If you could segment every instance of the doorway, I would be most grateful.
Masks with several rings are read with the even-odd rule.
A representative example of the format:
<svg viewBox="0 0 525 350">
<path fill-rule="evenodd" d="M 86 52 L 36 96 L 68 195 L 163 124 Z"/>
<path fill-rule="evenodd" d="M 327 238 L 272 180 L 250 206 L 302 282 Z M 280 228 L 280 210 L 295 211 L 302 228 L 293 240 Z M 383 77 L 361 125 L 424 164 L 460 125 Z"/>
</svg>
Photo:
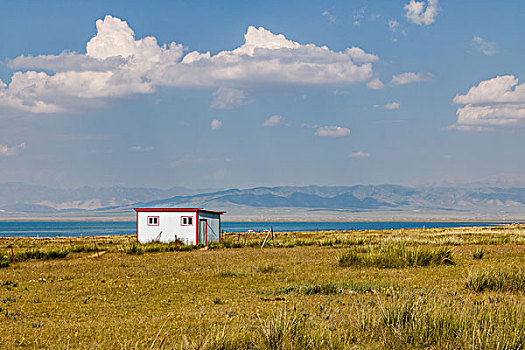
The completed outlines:
<svg viewBox="0 0 525 350">
<path fill-rule="evenodd" d="M 200 219 L 199 224 L 199 229 L 198 240 L 197 244 L 202 244 L 206 246 L 207 244 L 207 220 L 205 219 Z"/>
</svg>

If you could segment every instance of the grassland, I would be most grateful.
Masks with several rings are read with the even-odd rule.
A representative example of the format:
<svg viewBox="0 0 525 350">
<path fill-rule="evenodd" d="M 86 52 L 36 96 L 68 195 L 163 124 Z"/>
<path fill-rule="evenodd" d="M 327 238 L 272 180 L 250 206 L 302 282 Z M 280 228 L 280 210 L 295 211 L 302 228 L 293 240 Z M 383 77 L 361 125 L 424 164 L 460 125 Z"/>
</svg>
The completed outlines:
<svg viewBox="0 0 525 350">
<path fill-rule="evenodd" d="M 0 238 L 0 348 L 103 349 L 334 349 L 525 349 L 525 227 L 506 227 L 378 231 L 281 233 L 262 250 L 263 235 L 227 234 L 222 243 L 207 248 L 159 244 L 137 245 L 131 236 L 55 239 Z"/>
</svg>

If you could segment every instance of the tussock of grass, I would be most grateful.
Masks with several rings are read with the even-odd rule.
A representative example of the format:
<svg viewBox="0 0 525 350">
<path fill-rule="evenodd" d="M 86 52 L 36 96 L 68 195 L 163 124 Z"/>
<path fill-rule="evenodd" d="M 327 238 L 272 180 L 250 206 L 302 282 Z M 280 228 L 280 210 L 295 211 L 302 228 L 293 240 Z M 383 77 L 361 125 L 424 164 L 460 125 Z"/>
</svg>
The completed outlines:
<svg viewBox="0 0 525 350">
<path fill-rule="evenodd" d="M 463 302 L 453 302 L 446 306 L 433 296 L 416 293 L 398 295 L 386 300 L 379 299 L 375 302 L 320 307 L 316 313 L 310 313 L 302 309 L 287 307 L 274 311 L 270 317 L 264 318 L 259 317 L 259 326 L 254 329 L 248 329 L 241 325 L 226 324 L 217 331 L 206 332 L 203 338 L 192 338 L 185 336 L 180 348 L 197 349 L 313 349 L 337 349 L 360 348 L 366 343 L 365 348 L 405 349 L 409 348 L 456 349 L 522 349 L 525 345 L 525 310 L 517 304 L 503 301 L 486 306 L 472 305 L 465 306 Z"/>
<path fill-rule="evenodd" d="M 0 268 L 6 268 L 10 266 L 10 262 L 8 258 L 2 257 L 0 257 Z"/>
<path fill-rule="evenodd" d="M 24 252 L 15 254 L 15 261 L 22 261 L 34 259 L 35 260 L 45 260 L 60 259 L 64 258 L 69 254 L 69 250 L 63 249 L 42 250 L 38 249 L 29 249 Z"/>
<path fill-rule="evenodd" d="M 183 349 L 525 349 L 525 294 L 517 286 L 482 294 L 464 287 L 469 268 L 474 270 L 524 265 L 525 229 L 458 228 L 454 229 L 277 233 L 268 250 L 259 248 L 265 234 L 242 235 L 225 234 L 221 243 L 207 252 L 195 250 L 182 254 L 172 252 L 168 244 L 131 245 L 136 236 L 122 236 L 78 238 L 0 238 L 0 252 L 6 261 L 11 261 L 11 245 L 15 254 L 30 250 L 58 250 L 77 251 L 63 260 L 11 264 L 12 267 L 0 269 L 0 316 L 3 332 L 0 338 L 0 348 L 24 347 L 28 348 Z M 447 268 L 420 268 L 396 270 L 380 270 L 360 267 L 381 262 L 382 266 L 412 266 L 412 261 L 421 261 L 425 264 L 450 258 L 451 244 L 457 265 Z M 335 262 L 345 251 L 352 251 L 355 268 L 341 269 Z M 472 259 L 475 248 L 490 249 L 490 262 Z M 106 253 L 101 259 L 84 257 L 97 255 L 87 252 L 92 246 Z M 515 269 L 504 269 L 514 276 L 505 278 L 518 280 Z M 132 255 L 147 250 L 151 252 L 148 256 Z M 418 250 L 432 253 L 415 255 Z M 278 273 L 272 273 L 272 267 L 279 267 Z M 382 259 L 368 260 L 380 254 Z M 125 254 L 133 248 L 137 253 Z"/>
<path fill-rule="evenodd" d="M 164 243 L 158 242 L 152 242 L 141 244 L 143 243 L 135 242 L 132 243 L 123 251 L 128 254 L 139 255 L 146 253 L 161 252 L 186 251 L 194 250 L 195 249 L 199 249 L 203 247 L 201 244 L 197 245 L 186 245 L 179 241 L 175 242 Z"/>
<path fill-rule="evenodd" d="M 505 292 L 510 292 L 514 293 L 525 292 L 525 271 L 524 267 L 519 269 L 510 269 L 488 270 L 471 271 L 467 278 L 466 287 L 476 292 L 490 291 Z"/>
<path fill-rule="evenodd" d="M 346 293 L 357 293 L 364 294 L 369 293 L 373 294 L 379 292 L 384 292 L 388 294 L 400 291 L 400 287 L 391 284 L 387 286 L 385 285 L 379 285 L 361 282 L 360 283 L 352 282 L 334 283 L 336 282 L 324 282 L 322 283 L 313 283 L 301 285 L 293 285 L 277 289 L 273 294 L 284 295 L 294 294 L 303 295 L 334 295 Z"/>
<path fill-rule="evenodd" d="M 384 245 L 378 250 L 371 250 L 367 253 L 361 254 L 352 249 L 340 255 L 338 262 L 340 267 L 361 266 L 372 266 L 380 268 L 397 268 L 436 265 L 449 265 L 454 264 L 452 257 L 452 253 L 448 248 L 444 247 L 435 250 L 425 249 L 407 249 L 405 245 L 401 243 L 390 243 Z"/>
<path fill-rule="evenodd" d="M 473 259 L 483 259 L 485 253 L 483 249 L 484 248 L 480 248 L 473 251 Z"/>
<path fill-rule="evenodd" d="M 274 273 L 281 272 L 282 270 L 282 269 L 276 266 L 272 265 L 263 265 L 255 268 L 254 271 L 260 273 Z"/>
<path fill-rule="evenodd" d="M 216 276 L 224 278 L 234 277 L 243 276 L 244 274 L 239 272 L 225 271 L 220 273 Z"/>
<path fill-rule="evenodd" d="M 99 250 L 95 246 L 91 245 L 76 245 L 78 246 L 74 246 L 71 248 L 71 252 L 76 253 L 82 253 L 95 252 Z"/>
<path fill-rule="evenodd" d="M 295 285 L 282 288 L 275 291 L 275 294 L 285 294 L 283 295 L 291 294 L 314 295 L 314 294 L 329 295 L 340 294 L 344 291 L 342 286 L 332 282 L 328 282 L 326 283 L 309 284 L 301 285 Z"/>
<path fill-rule="evenodd" d="M 524 310 L 518 305 L 511 303 L 501 303 L 497 305 L 480 306 L 476 305 L 465 307 L 461 302 L 453 303 L 448 307 L 427 296 L 412 294 L 412 295 L 396 297 L 390 302 L 380 307 L 381 311 L 378 316 L 379 322 L 378 326 L 384 330 L 382 342 L 390 348 L 401 349 L 408 345 L 420 348 L 426 348 L 430 347 L 467 349 L 473 347 L 482 349 L 499 348 L 504 344 L 506 349 L 519 349 L 525 346 L 525 317 Z M 506 323 L 512 319 L 512 323 Z"/>
</svg>

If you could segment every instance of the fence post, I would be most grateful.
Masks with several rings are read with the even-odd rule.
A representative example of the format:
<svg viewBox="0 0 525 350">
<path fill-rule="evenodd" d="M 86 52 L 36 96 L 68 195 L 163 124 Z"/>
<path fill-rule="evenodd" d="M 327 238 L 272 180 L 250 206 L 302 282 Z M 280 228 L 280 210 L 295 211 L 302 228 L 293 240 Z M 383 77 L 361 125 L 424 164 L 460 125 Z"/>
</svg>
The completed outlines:
<svg viewBox="0 0 525 350">
<path fill-rule="evenodd" d="M 12 260 L 13 264 L 15 263 L 14 250 L 13 245 L 10 246 L 12 255 Z"/>
<path fill-rule="evenodd" d="M 100 257 L 98 248 L 96 244 L 94 236 L 93 235 L 93 240 L 95 248 L 97 253 L 97 257 Z"/>
</svg>

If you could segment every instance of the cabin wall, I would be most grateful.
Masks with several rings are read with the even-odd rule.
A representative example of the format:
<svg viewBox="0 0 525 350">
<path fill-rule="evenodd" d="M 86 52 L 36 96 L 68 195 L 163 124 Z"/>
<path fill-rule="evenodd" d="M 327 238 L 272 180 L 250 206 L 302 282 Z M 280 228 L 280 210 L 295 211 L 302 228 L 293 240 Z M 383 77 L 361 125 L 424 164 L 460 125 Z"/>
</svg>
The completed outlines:
<svg viewBox="0 0 525 350">
<path fill-rule="evenodd" d="M 199 212 L 199 219 L 207 219 L 207 243 L 214 242 L 220 242 L 220 216 L 219 214 L 203 212 Z"/>
<path fill-rule="evenodd" d="M 171 242 L 175 240 L 175 236 L 186 244 L 196 244 L 197 226 L 197 212 L 153 212 L 141 211 L 137 213 L 137 219 L 138 241 L 142 243 L 150 242 L 156 240 L 158 236 L 160 242 Z M 155 216 L 159 217 L 159 226 L 152 226 L 148 225 L 148 216 Z M 182 217 L 192 217 L 193 219 L 192 225 L 186 226 L 181 226 Z"/>
</svg>

